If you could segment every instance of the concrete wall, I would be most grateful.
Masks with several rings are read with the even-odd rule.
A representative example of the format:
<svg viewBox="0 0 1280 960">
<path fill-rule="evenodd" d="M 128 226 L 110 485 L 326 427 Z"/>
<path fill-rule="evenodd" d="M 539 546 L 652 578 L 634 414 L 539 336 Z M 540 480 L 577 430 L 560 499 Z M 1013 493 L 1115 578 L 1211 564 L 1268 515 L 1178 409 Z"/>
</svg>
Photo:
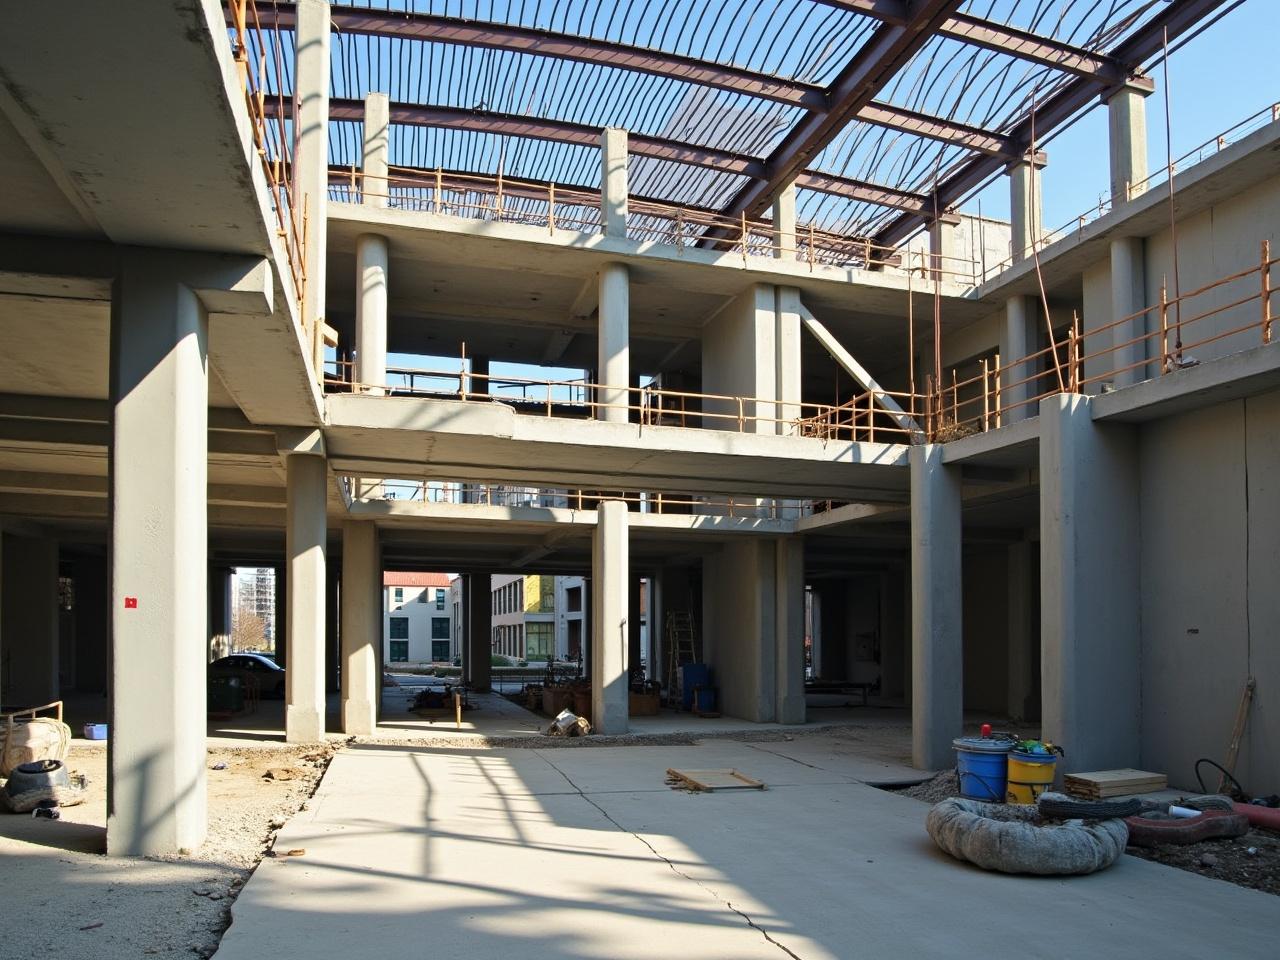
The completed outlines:
<svg viewBox="0 0 1280 960">
<path fill-rule="evenodd" d="M 1247 790 L 1261 794 L 1280 792 L 1280 588 L 1280 443 L 1280 391 L 1145 425 L 1140 432 L 1141 512 L 1142 765 L 1168 773 L 1171 785 L 1194 787 L 1193 764 L 1201 756 L 1223 761 L 1245 679 L 1252 674 L 1257 684 L 1236 771 Z"/>
<path fill-rule="evenodd" d="M 777 329 L 775 288 L 771 285 L 753 284 L 735 298 L 709 321 L 702 331 L 702 380 L 704 393 L 738 397 L 771 399 L 776 397 L 777 367 L 775 345 Z M 721 415 L 706 422 L 705 427 L 738 431 L 737 405 L 730 401 L 705 401 L 704 411 Z M 774 403 L 748 404 L 744 408 L 745 415 L 772 418 L 776 415 Z M 774 422 L 757 422 L 746 425 L 747 432 L 772 434 L 776 432 Z"/>
<path fill-rule="evenodd" d="M 1095 343 L 1089 339 L 1089 331 L 1110 323 L 1112 319 L 1111 265 L 1109 258 L 1097 263 L 1084 271 L 1082 279 L 1083 290 L 1081 324 L 1086 340 L 1085 356 L 1104 348 L 1113 337 L 1110 333 L 1097 334 L 1099 342 Z M 1115 368 L 1119 364 L 1107 354 L 1085 360 L 1085 377 L 1089 378 Z M 1088 385 L 1084 392 L 1091 395 L 1101 392 L 1102 384 L 1098 382 Z"/>
<path fill-rule="evenodd" d="M 1272 257 L 1280 256 L 1280 180 L 1274 179 L 1226 199 L 1198 214 L 1179 220 L 1177 225 L 1179 289 L 1187 293 L 1211 281 L 1259 265 L 1262 240 L 1270 240 Z M 1158 304 L 1162 280 L 1167 277 L 1169 290 L 1174 290 L 1171 232 L 1167 229 L 1147 239 L 1145 252 L 1147 304 Z M 1260 319 L 1260 305 L 1256 299 L 1185 327 L 1183 341 L 1188 344 Z M 1256 274 L 1220 287 L 1183 304 L 1183 320 L 1259 291 L 1259 280 Z M 1200 360 L 1223 356 L 1261 343 L 1259 330 L 1246 331 L 1203 346 L 1192 347 L 1189 352 Z M 1158 330 L 1158 313 L 1148 314 L 1148 330 Z"/>
</svg>

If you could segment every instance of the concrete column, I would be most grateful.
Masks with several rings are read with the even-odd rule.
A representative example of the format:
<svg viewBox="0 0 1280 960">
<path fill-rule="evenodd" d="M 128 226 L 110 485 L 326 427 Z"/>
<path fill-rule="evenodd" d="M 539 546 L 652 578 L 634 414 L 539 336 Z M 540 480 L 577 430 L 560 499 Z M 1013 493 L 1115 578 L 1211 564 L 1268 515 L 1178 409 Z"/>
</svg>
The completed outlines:
<svg viewBox="0 0 1280 960">
<path fill-rule="evenodd" d="M 801 417 L 802 383 L 800 291 L 795 287 L 778 286 L 776 290 L 775 362 L 776 366 L 777 414 L 777 434 L 782 435 L 794 435 L 797 429 L 795 422 Z"/>
<path fill-rule="evenodd" d="M 58 544 L 56 540 L 4 534 L 3 539 L 3 564 L 0 568 L 0 636 L 3 640 L 2 702 L 15 708 L 42 705 L 59 699 L 59 672 L 60 658 L 58 592 Z"/>
<path fill-rule="evenodd" d="M 486 356 L 473 356 L 470 361 L 470 371 L 472 375 L 469 381 L 468 388 L 469 393 L 488 396 L 492 393 L 489 379 L 490 365 L 490 359 Z"/>
<path fill-rule="evenodd" d="M 356 283 L 357 287 L 355 335 L 356 360 L 355 379 L 363 392 L 375 395 L 384 395 L 387 377 L 388 276 L 389 250 L 386 238 L 376 234 L 360 234 L 356 241 Z"/>
<path fill-rule="evenodd" d="M 1040 403 L 1041 671 L 1043 737 L 1066 748 L 1064 771 L 1133 767 L 1139 765 L 1140 681 L 1139 480 L 1135 431 L 1127 425 L 1093 423 L 1089 397 L 1063 394 L 1046 398 Z"/>
<path fill-rule="evenodd" d="M 1009 171 L 1011 194 L 1011 245 L 1013 262 L 1018 262 L 1032 254 L 1033 244 L 1043 237 L 1043 197 L 1040 179 L 1040 164 L 1027 160 L 1012 165 Z"/>
<path fill-rule="evenodd" d="M 326 527 L 327 464 L 323 457 L 309 454 L 293 453 L 286 456 L 287 502 L 286 553 L 288 586 L 287 605 L 286 740 L 292 743 L 316 742 L 324 738 L 325 703 L 324 688 Z"/>
<path fill-rule="evenodd" d="M 787 185 L 775 198 L 772 209 L 772 218 L 774 233 L 774 255 L 776 259 L 797 260 L 796 211 L 796 193 L 794 183 Z"/>
<path fill-rule="evenodd" d="M 780 723 L 793 724 L 804 723 L 806 718 L 805 689 L 804 608 L 805 567 L 803 538 L 798 536 L 780 537 L 776 542 L 775 613 L 775 720 Z"/>
<path fill-rule="evenodd" d="M 628 687 L 630 682 L 630 670 L 639 667 L 643 660 L 642 639 L 642 619 L 641 604 L 643 587 L 641 577 L 631 576 L 628 589 L 627 638 Z"/>
<path fill-rule="evenodd" d="M 340 643 L 340 621 L 341 617 L 340 596 L 341 565 L 326 563 L 325 611 L 325 623 L 324 688 L 326 696 L 331 693 L 340 693 L 340 665 L 342 657 Z"/>
<path fill-rule="evenodd" d="M 492 625 L 492 594 L 489 574 L 468 574 L 465 585 L 466 603 L 466 653 L 464 657 L 465 676 L 471 689 L 476 692 L 487 692 L 491 685 Z"/>
<path fill-rule="evenodd" d="M 1113 362 L 1106 367 L 1131 367 L 1116 374 L 1113 381 L 1116 386 L 1130 385 L 1148 378 L 1148 368 L 1144 365 L 1131 366 L 1147 359 L 1149 341 L 1138 340 L 1146 331 L 1146 315 L 1140 312 L 1146 307 L 1145 242 L 1142 237 L 1121 237 L 1112 240 L 1110 245 L 1112 318 L 1114 322 L 1130 316 L 1129 321 L 1112 326 Z"/>
<path fill-rule="evenodd" d="M 957 230 L 959 217 L 941 217 L 929 224 L 929 241 L 930 269 L 937 274 L 940 279 L 964 279 L 955 277 L 959 271 Z"/>
<path fill-rule="evenodd" d="M 363 179 L 362 203 L 367 206 L 387 207 L 387 179 L 389 148 L 389 98 L 386 93 L 371 92 L 366 95 L 364 105 L 362 173 Z"/>
<path fill-rule="evenodd" d="M 343 521 L 343 540 L 341 600 L 341 715 L 343 732 L 350 735 L 371 735 L 376 727 L 380 682 L 380 644 L 383 620 L 381 570 L 377 528 L 372 522 Z"/>
<path fill-rule="evenodd" d="M 629 348 L 629 279 L 627 267 L 623 263 L 611 262 L 603 265 L 599 278 L 598 334 L 598 381 L 600 385 L 596 390 L 596 399 L 607 406 L 597 410 L 596 419 L 620 423 L 628 423 L 628 385 L 630 381 Z"/>
<path fill-rule="evenodd" d="M 124 254 L 112 294 L 110 392 L 112 407 L 109 518 L 111 565 L 110 609 L 112 642 L 110 743 L 108 777 L 107 853 L 128 856 L 167 854 L 199 846 L 206 834 L 205 742 L 206 736 L 207 564 L 207 315 L 196 294 L 164 269 L 135 254 Z"/>
<path fill-rule="evenodd" d="M 593 730 L 601 734 L 622 734 L 628 730 L 628 600 L 629 552 L 627 507 L 623 501 L 602 500 L 597 509 L 598 520 L 593 539 L 592 572 L 592 625 L 590 666 Z"/>
<path fill-rule="evenodd" d="M 1035 362 L 1014 363 L 1033 352 L 1038 340 L 1036 329 L 1040 308 L 1039 302 L 1033 298 L 1019 295 L 1009 298 L 1006 304 L 1006 325 L 1000 346 L 1001 364 L 1007 366 L 1001 397 L 1002 423 L 1010 423 L 1031 417 L 1036 412 L 1022 401 L 1042 391 L 1032 389 L 1036 385 L 1034 381 L 1020 383 L 1035 372 Z"/>
<path fill-rule="evenodd" d="M 910 449 L 912 606 L 912 765 L 924 769 L 945 769 L 953 765 L 952 739 L 960 735 L 963 723 L 961 545 L 961 484 L 959 468 L 943 465 L 943 445 L 920 445 Z"/>
<path fill-rule="evenodd" d="M 209 642 L 205 657 L 210 661 L 230 653 L 230 638 L 232 627 L 231 580 L 235 572 L 230 568 L 212 565 L 209 570 L 208 636 Z"/>
<path fill-rule="evenodd" d="M 1038 630 L 1033 620 L 1032 589 L 1038 589 L 1038 583 L 1032 583 L 1032 562 L 1035 545 L 1029 541 L 1022 541 L 1008 546 L 1008 657 L 1007 707 L 1010 717 L 1016 720 L 1026 720 L 1029 714 L 1028 707 L 1033 690 L 1033 644 L 1038 642 Z"/>
<path fill-rule="evenodd" d="M 360 234 L 356 241 L 356 313 L 355 336 L 356 360 L 355 381 L 364 385 L 361 390 L 374 395 L 383 395 L 385 391 L 388 311 L 387 281 L 389 261 L 388 243 L 385 237 L 373 234 Z M 386 207 L 389 133 L 389 97 L 383 93 L 371 92 L 365 98 L 364 109 L 362 169 L 364 174 L 362 204 L 373 207 Z"/>
<path fill-rule="evenodd" d="M 1145 181 L 1148 175 L 1147 131 L 1145 104 L 1149 91 L 1124 85 L 1107 100 L 1109 125 L 1110 185 L 1113 206 L 1147 191 Z"/>
<path fill-rule="evenodd" d="M 628 131 L 618 128 L 605 128 L 601 135 L 601 212 L 603 232 L 606 237 L 625 238 L 628 207 Z"/>
<path fill-rule="evenodd" d="M 298 0 L 296 12 L 296 75 L 294 101 L 295 146 L 292 167 L 300 221 L 304 211 L 309 225 L 304 253 L 307 279 L 303 312 L 304 327 L 311 340 L 313 366 L 317 379 L 322 377 L 324 352 L 323 327 L 326 314 L 326 284 L 329 98 L 330 82 L 330 5 L 328 0 Z"/>
</svg>

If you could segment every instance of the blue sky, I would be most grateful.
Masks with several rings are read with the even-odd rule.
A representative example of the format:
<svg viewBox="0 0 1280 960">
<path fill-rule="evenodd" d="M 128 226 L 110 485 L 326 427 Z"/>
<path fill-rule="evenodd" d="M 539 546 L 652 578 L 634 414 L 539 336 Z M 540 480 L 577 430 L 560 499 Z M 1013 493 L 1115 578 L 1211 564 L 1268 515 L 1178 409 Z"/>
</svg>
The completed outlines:
<svg viewBox="0 0 1280 960">
<path fill-rule="evenodd" d="M 1173 155 L 1175 159 L 1236 123 L 1280 100 L 1280 26 L 1277 21 L 1280 10 L 1278 0 L 1248 0 L 1169 57 L 1169 85 Z M 1053 230 L 1095 204 L 1109 189 L 1106 107 L 1098 106 L 1046 146 L 1050 162 L 1043 175 L 1044 226 Z M 1163 74 L 1159 65 L 1153 72 L 1157 90 L 1147 101 L 1150 164 L 1153 172 L 1165 166 L 1166 153 Z M 980 194 L 983 214 L 1005 219 L 1010 214 L 1007 181 L 1001 177 Z M 977 212 L 976 200 L 963 205 L 966 212 Z"/>
</svg>

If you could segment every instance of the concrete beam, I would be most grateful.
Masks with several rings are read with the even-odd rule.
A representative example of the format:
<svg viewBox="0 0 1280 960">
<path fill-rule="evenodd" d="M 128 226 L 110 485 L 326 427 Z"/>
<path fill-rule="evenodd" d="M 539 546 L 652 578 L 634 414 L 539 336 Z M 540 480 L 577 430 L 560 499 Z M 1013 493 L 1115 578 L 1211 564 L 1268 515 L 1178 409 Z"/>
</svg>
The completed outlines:
<svg viewBox="0 0 1280 960">
<path fill-rule="evenodd" d="M 839 342 L 831 332 L 801 303 L 799 309 L 805 328 L 812 334 L 836 362 L 866 390 L 872 393 L 874 401 L 894 418 L 900 428 L 913 432 L 918 430 L 916 423 L 867 371 Z"/>
<path fill-rule="evenodd" d="M 1068 772 L 1138 766 L 1140 758 L 1140 514 L 1137 439 L 1131 427 L 1093 422 L 1090 397 L 1063 393 L 1040 401 L 1041 669 L 1043 736 L 1066 749 L 1064 767 Z"/>
<path fill-rule="evenodd" d="M 961 544 L 961 482 L 959 468 L 943 464 L 943 445 L 915 445 L 910 450 L 911 486 L 912 693 L 912 764 L 920 769 L 939 770 L 953 767 L 952 739 L 961 734 L 963 722 Z"/>
<path fill-rule="evenodd" d="M 600 503 L 592 553 L 591 654 L 592 725 L 595 732 L 607 735 L 626 733 L 628 728 L 629 693 L 628 686 L 629 541 L 627 506 L 623 501 L 605 500 Z"/>
</svg>

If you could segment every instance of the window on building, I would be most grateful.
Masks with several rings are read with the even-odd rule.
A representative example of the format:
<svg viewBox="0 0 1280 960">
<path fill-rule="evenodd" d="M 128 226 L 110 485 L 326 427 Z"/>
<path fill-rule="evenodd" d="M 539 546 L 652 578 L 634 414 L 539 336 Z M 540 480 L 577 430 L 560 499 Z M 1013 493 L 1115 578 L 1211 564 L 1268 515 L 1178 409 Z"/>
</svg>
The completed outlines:
<svg viewBox="0 0 1280 960">
<path fill-rule="evenodd" d="M 446 605 L 446 590 L 438 588 L 435 593 L 436 610 L 444 610 Z"/>
<path fill-rule="evenodd" d="M 432 660 L 436 662 L 444 662 L 450 660 L 450 644 L 448 640 L 433 640 L 431 644 L 432 652 Z"/>
<path fill-rule="evenodd" d="M 393 640 L 407 640 L 409 636 L 409 619 L 406 617 L 391 617 L 389 624 L 389 638 Z"/>
<path fill-rule="evenodd" d="M 545 576 L 540 578 L 539 585 L 538 612 L 545 613 L 554 612 L 555 606 L 555 581 L 553 577 Z"/>
<path fill-rule="evenodd" d="M 402 587 L 395 587 L 393 590 L 393 602 L 397 604 L 403 603 L 404 592 Z"/>
<path fill-rule="evenodd" d="M 545 622 L 529 622 L 525 628 L 525 639 L 526 643 L 525 658 L 531 661 L 536 660 L 547 660 L 551 657 L 554 647 L 554 624 Z"/>
<path fill-rule="evenodd" d="M 524 581 L 523 578 L 513 583 L 514 590 L 515 608 L 518 610 L 524 610 Z"/>
<path fill-rule="evenodd" d="M 568 612 L 582 612 L 583 591 L 581 587 L 575 587 L 566 591 L 566 605 Z"/>
<path fill-rule="evenodd" d="M 450 635 L 449 620 L 447 617 L 433 617 L 431 621 L 431 639 L 435 640 L 442 639 L 449 639 Z"/>
<path fill-rule="evenodd" d="M 408 662 L 408 640 L 392 640 L 389 645 L 389 658 L 391 662 Z"/>
</svg>

